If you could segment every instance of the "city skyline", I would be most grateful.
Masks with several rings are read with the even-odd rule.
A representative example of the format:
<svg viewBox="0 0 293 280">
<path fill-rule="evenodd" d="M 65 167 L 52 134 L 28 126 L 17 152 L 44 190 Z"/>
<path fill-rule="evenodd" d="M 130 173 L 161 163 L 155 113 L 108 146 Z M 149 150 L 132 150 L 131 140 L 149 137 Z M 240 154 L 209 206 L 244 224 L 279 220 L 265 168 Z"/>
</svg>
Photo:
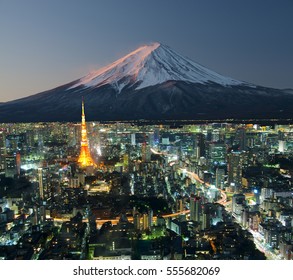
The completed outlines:
<svg viewBox="0 0 293 280">
<path fill-rule="evenodd" d="M 280 4 L 273 1 L 246 1 L 240 4 L 233 1 L 193 1 L 182 4 L 176 1 L 167 1 L 140 3 L 139 7 L 135 2 L 129 0 L 122 3 L 111 1 L 62 2 L 53 1 L 40 3 L 36 1 L 0 1 L 0 19 L 2 42 L 0 49 L 2 66 L 0 70 L 0 103 L 31 95 L 51 89 L 85 75 L 92 70 L 96 70 L 142 45 L 152 42 L 158 41 L 171 47 L 195 61 L 223 74 L 233 78 L 269 87 L 280 88 L 293 88 L 291 76 L 293 39 L 291 29 L 292 1 L 284 1 Z"/>
<path fill-rule="evenodd" d="M 0 136 L 0 259 L 65 260 L 199 260 L 289 260 L 293 258 L 292 243 L 292 160 L 293 134 L 292 125 L 261 126 L 256 124 L 206 123 L 201 125 L 187 124 L 177 127 L 166 125 L 150 125 L 138 126 L 132 123 L 107 123 L 88 122 L 85 128 L 85 116 L 82 103 L 82 123 L 37 123 L 1 124 Z M 85 149 L 92 159 L 84 164 L 78 160 Z"/>
</svg>

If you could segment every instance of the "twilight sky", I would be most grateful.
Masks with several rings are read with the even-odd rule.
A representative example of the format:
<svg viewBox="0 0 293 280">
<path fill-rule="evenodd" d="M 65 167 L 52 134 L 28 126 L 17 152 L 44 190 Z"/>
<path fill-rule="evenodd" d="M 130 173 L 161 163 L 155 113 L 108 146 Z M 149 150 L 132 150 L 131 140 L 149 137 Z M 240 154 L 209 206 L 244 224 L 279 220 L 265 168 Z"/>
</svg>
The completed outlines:
<svg viewBox="0 0 293 280">
<path fill-rule="evenodd" d="M 81 77 L 93 70 L 112 62 L 143 44 L 157 41 L 169 46 L 181 54 L 221 74 L 260 85 L 278 88 L 293 88 L 293 0 L 247 0 L 243 1 L 227 0 L 120 0 L 0 0 L 0 103 L 30 95 L 56 87 Z"/>
</svg>

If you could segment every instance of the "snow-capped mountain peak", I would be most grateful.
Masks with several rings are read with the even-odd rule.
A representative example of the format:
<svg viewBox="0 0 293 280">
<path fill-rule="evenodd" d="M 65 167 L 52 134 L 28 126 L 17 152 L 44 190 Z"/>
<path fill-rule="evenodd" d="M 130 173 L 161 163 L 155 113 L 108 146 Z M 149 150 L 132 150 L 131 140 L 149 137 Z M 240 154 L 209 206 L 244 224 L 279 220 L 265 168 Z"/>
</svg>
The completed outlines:
<svg viewBox="0 0 293 280">
<path fill-rule="evenodd" d="M 0 104 L 0 119 L 4 122 L 23 122 L 80 121 L 80 112 L 81 96 L 85 96 L 86 104 L 87 121 L 137 121 L 142 124 L 141 120 L 163 123 L 170 120 L 174 124 L 176 120 L 193 121 L 202 120 L 207 121 L 232 120 L 255 120 L 260 119 L 262 124 L 268 120 L 277 119 L 288 122 L 292 119 L 293 93 L 289 90 L 280 90 L 249 84 L 226 77 L 208 69 L 179 54 L 168 47 L 158 43 L 154 43 L 139 48 L 111 64 L 80 79 L 28 97 Z"/>
<path fill-rule="evenodd" d="M 153 86 L 170 80 L 177 81 L 183 81 L 193 83 L 200 83 L 202 84 L 211 82 L 226 86 L 245 84 L 248 85 L 247 83 L 223 76 L 187 58 L 182 56 L 168 47 L 162 44 L 156 42 L 151 44 L 140 47 L 134 51 L 112 63 L 96 71 L 94 71 L 77 81 L 70 89 L 80 86 L 89 87 L 99 87 L 106 84 L 110 84 L 119 92 L 126 86 L 133 86 L 137 89 L 141 89 L 149 86 Z"/>
</svg>

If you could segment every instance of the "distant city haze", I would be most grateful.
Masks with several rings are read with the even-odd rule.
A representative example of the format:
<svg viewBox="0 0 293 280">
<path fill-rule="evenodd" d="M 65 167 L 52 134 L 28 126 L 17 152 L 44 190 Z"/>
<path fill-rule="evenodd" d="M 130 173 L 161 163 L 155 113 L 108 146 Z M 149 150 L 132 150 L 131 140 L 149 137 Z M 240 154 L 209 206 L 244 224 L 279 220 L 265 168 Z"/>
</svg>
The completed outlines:
<svg viewBox="0 0 293 280">
<path fill-rule="evenodd" d="M 152 42 L 160 42 L 169 46 L 183 55 L 225 76 L 263 86 L 277 88 L 293 88 L 293 39 L 292 24 L 293 4 L 291 0 L 278 1 L 268 0 L 258 1 L 248 0 L 243 2 L 230 0 L 220 1 L 199 1 L 151 0 L 139 3 L 135 0 L 117 1 L 112 0 L 60 1 L 15 0 L 15 1 L 0 1 L 0 103 L 24 97 L 57 87 L 81 77 L 112 62 L 140 46 Z"/>
</svg>

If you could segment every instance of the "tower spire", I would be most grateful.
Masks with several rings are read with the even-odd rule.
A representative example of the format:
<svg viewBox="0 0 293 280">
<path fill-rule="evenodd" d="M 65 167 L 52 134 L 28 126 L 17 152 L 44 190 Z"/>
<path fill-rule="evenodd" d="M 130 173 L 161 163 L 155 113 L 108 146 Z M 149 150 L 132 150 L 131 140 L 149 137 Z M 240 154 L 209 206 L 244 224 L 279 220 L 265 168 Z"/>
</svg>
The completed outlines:
<svg viewBox="0 0 293 280">
<path fill-rule="evenodd" d="M 85 115 L 84 110 L 84 97 L 82 95 L 82 116 L 84 116 Z"/>
<path fill-rule="evenodd" d="M 81 145 L 80 152 L 78 160 L 79 165 L 82 167 L 93 166 L 95 165 L 94 161 L 91 156 L 90 153 L 88 145 L 87 132 L 85 119 L 84 104 L 84 100 L 82 96 L 82 113 L 81 131 Z"/>
</svg>

